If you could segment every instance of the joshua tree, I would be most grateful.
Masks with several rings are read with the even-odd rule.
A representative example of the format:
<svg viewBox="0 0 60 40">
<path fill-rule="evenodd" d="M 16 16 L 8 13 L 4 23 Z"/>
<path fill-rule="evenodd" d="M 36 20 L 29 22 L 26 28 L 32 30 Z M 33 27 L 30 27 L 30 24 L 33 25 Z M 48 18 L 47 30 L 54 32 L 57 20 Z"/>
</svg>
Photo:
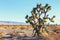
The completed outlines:
<svg viewBox="0 0 60 40">
<path fill-rule="evenodd" d="M 50 7 L 47 3 L 45 6 L 42 6 L 42 4 L 37 4 L 37 6 L 33 8 L 33 10 L 31 12 L 31 16 L 26 15 L 25 19 L 27 19 L 26 23 L 30 23 L 34 29 L 33 28 L 33 33 L 35 31 L 34 35 L 36 35 L 36 32 L 39 37 L 41 27 L 43 32 L 43 28 L 47 29 L 46 28 L 45 26 L 48 18 L 50 20 L 48 21 L 54 22 L 53 19 L 54 18 L 56 17 L 54 16 L 51 18 L 47 16 L 50 16 L 46 13 L 50 10 L 51 10 L 51 5 Z M 47 31 L 47 30 L 46 29 L 46 31 Z"/>
</svg>

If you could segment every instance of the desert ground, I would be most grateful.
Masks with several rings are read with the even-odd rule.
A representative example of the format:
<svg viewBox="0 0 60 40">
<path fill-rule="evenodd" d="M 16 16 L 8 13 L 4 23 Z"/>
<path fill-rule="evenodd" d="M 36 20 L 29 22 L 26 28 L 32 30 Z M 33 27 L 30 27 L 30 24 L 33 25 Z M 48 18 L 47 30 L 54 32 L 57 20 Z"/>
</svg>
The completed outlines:
<svg viewBox="0 0 60 40">
<path fill-rule="evenodd" d="M 17 37 L 20 36 L 25 37 L 23 36 L 32 37 L 33 35 L 33 29 L 31 25 L 0 25 L 0 38 L 12 35 Z M 49 34 L 45 32 L 41 32 L 43 37 L 47 40 L 60 40 L 60 25 L 50 25 L 46 27 L 46 28 L 50 31 Z"/>
</svg>

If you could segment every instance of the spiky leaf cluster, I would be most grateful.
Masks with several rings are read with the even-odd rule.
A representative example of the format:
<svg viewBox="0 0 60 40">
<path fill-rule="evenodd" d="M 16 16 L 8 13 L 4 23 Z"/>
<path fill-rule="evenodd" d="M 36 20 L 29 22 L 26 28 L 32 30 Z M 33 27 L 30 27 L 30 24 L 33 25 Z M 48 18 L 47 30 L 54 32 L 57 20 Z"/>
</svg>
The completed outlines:
<svg viewBox="0 0 60 40">
<path fill-rule="evenodd" d="M 50 15 L 47 15 L 47 13 L 50 9 L 51 11 L 51 5 L 50 7 L 47 3 L 45 6 L 42 6 L 42 4 L 37 4 L 37 6 L 33 8 L 33 10 L 31 12 L 31 16 L 26 15 L 25 19 L 26 18 L 27 19 L 26 23 L 30 23 L 33 27 L 36 23 L 36 25 L 41 25 L 42 23 L 42 25 L 46 22 L 48 21 L 45 19 L 48 19 L 52 22 L 54 22 L 53 19 L 54 18 L 56 17 L 54 16 L 51 18 L 47 17 Z M 44 14 L 43 18 L 42 15 L 42 14 Z"/>
</svg>

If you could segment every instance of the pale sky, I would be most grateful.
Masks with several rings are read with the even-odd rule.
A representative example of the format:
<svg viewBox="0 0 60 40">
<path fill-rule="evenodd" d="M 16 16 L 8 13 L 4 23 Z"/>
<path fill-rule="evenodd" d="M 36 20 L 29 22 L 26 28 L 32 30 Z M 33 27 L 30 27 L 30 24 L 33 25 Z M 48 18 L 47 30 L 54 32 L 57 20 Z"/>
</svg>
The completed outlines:
<svg viewBox="0 0 60 40">
<path fill-rule="evenodd" d="M 60 0 L 0 0 L 0 21 L 12 21 L 21 22 L 25 22 L 25 16 L 28 15 L 26 14 L 31 15 L 31 10 L 32 10 L 34 6 L 35 8 L 37 4 L 42 3 L 44 6 L 47 2 L 51 7 L 51 11 L 48 12 L 48 15 L 49 13 L 51 18 L 54 14 L 56 17 L 54 20 L 55 20 L 55 23 L 60 24 Z"/>
</svg>

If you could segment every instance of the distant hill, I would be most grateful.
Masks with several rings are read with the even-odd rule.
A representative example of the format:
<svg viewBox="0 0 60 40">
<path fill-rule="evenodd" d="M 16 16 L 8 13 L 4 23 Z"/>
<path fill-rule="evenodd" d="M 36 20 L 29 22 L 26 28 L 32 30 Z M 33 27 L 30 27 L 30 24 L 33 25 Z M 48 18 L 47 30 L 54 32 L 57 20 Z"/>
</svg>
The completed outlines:
<svg viewBox="0 0 60 40">
<path fill-rule="evenodd" d="M 21 25 L 26 24 L 28 23 L 21 22 L 9 21 L 0 21 L 0 25 L 1 24 L 7 25 L 5 24 L 10 25 Z"/>
</svg>

